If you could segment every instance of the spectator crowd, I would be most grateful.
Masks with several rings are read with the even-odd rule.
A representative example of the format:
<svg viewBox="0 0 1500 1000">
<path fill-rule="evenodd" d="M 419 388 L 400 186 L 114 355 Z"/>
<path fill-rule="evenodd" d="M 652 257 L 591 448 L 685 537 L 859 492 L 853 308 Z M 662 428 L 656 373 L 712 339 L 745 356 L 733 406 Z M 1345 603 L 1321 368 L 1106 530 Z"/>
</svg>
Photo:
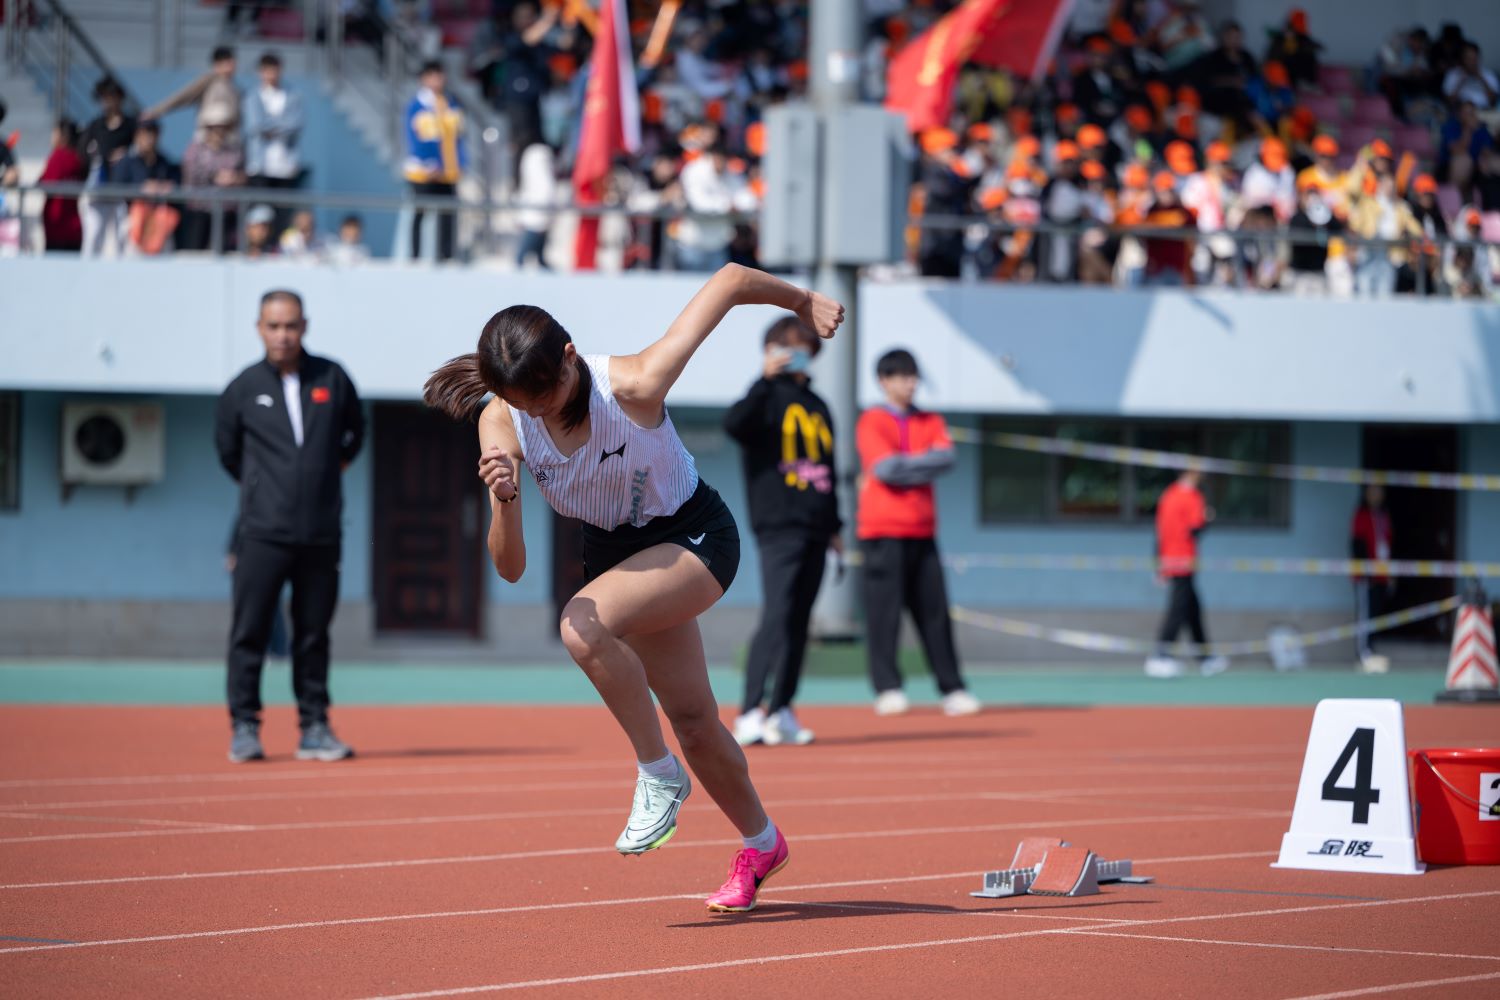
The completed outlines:
<svg viewBox="0 0 1500 1000">
<path fill-rule="evenodd" d="M 1322 65 L 1322 46 L 1299 9 L 1259 40 L 1232 22 L 1210 25 L 1197 0 L 1118 0 L 1078 5 L 1061 48 L 1044 76 L 1034 81 L 974 63 L 961 68 L 948 123 L 917 133 L 908 267 L 923 275 L 1020 282 L 1226 286 L 1336 295 L 1409 293 L 1489 296 L 1500 266 L 1500 174 L 1500 84 L 1458 24 L 1395 31 L 1363 69 Z M 639 151 L 619 158 L 605 188 L 605 236 L 625 268 L 710 269 L 731 260 L 754 265 L 766 107 L 806 95 L 809 4 L 780 0 L 631 5 L 642 128 Z M 325 253 L 308 220 L 275 203 L 274 191 L 300 184 L 301 102 L 282 85 L 275 56 L 263 57 L 256 91 L 238 92 L 232 51 L 223 48 L 205 76 L 134 121 L 103 81 L 99 117 L 80 132 L 60 126 L 43 180 L 96 178 L 130 185 L 263 188 L 266 197 L 225 231 L 244 231 L 245 253 Z M 592 40 L 592 6 L 570 0 L 346 3 L 347 15 L 398 30 L 435 32 L 463 54 L 462 67 L 493 115 L 504 119 L 514 158 L 511 255 L 521 267 L 572 264 L 562 229 Z M 436 61 L 425 67 L 407 113 L 404 173 L 413 194 L 430 200 L 457 197 L 470 164 L 465 109 Z M 47 245 L 95 252 L 112 243 L 149 252 L 165 229 L 181 250 L 206 247 L 209 215 L 205 203 L 87 204 L 82 216 L 57 197 Z M 955 8 L 956 0 L 910 5 L 866 0 L 870 40 L 860 62 L 863 97 L 882 101 L 890 55 Z M 179 168 L 157 151 L 152 125 L 162 114 L 196 106 L 197 130 Z M 452 213 L 438 211 L 431 227 L 439 260 L 462 253 Z M 424 212 L 417 211 L 409 246 L 420 253 Z"/>
</svg>

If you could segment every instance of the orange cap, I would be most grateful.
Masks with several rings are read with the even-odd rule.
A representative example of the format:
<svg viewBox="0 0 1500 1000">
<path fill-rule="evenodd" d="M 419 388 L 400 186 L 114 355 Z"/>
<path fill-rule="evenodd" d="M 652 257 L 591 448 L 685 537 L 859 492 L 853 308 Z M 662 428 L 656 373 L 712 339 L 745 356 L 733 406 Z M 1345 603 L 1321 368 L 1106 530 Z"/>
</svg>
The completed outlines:
<svg viewBox="0 0 1500 1000">
<path fill-rule="evenodd" d="M 992 140 L 994 134 L 993 129 L 987 122 L 979 122 L 969 126 L 966 131 L 966 135 L 968 139 L 980 142 L 988 142 Z"/>
<path fill-rule="evenodd" d="M 1033 122 L 1031 112 L 1024 107 L 1012 106 L 1006 113 L 1007 125 L 1013 136 L 1022 136 L 1031 134 L 1033 130 Z"/>
<path fill-rule="evenodd" d="M 953 149 L 958 143 L 958 136 L 950 129 L 938 127 L 925 129 L 920 135 L 919 142 L 922 150 L 929 154 L 938 154 Z"/>
<path fill-rule="evenodd" d="M 1094 149 L 1104 146 L 1107 141 L 1106 133 L 1100 126 L 1093 124 L 1086 124 L 1077 131 L 1077 144 L 1084 149 Z"/>
<path fill-rule="evenodd" d="M 1140 189 L 1147 187 L 1150 180 L 1149 172 L 1144 164 L 1137 162 L 1130 164 L 1124 169 L 1123 182 L 1126 187 Z"/>
<path fill-rule="evenodd" d="M 1336 157 L 1339 152 L 1339 145 L 1333 137 L 1328 135 L 1318 135 L 1311 144 L 1315 155 L 1322 157 Z"/>
<path fill-rule="evenodd" d="M 1192 145 L 1182 140 L 1176 140 L 1168 144 L 1164 151 L 1164 158 L 1169 162 L 1176 160 L 1186 160 L 1191 161 L 1196 159 L 1196 154 Z"/>
<path fill-rule="evenodd" d="M 1370 145 L 1369 148 L 1372 154 L 1376 157 L 1389 159 L 1393 158 L 1393 152 L 1391 147 L 1385 140 L 1376 138 Z"/>
<path fill-rule="evenodd" d="M 764 156 L 765 140 L 765 126 L 763 122 L 755 122 L 747 126 L 745 133 L 745 145 L 748 152 L 755 157 L 760 157 Z"/>
<path fill-rule="evenodd" d="M 1152 184 L 1155 190 L 1159 191 L 1174 190 L 1176 185 L 1176 178 L 1171 172 L 1163 171 L 1156 174 L 1153 179 Z"/>
<path fill-rule="evenodd" d="M 1290 86 L 1290 79 L 1286 66 L 1275 60 L 1264 63 L 1263 74 L 1267 82 L 1274 87 L 1284 88 Z"/>
<path fill-rule="evenodd" d="M 1210 143 L 1206 150 L 1206 158 L 1209 163 L 1227 163 L 1231 157 L 1231 149 L 1227 143 L 1220 141 Z"/>
<path fill-rule="evenodd" d="M 981 193 L 979 200 L 981 207 L 988 211 L 992 211 L 1001 207 L 1007 198 L 1007 192 L 1005 188 L 996 186 L 988 189 Z"/>
<path fill-rule="evenodd" d="M 1016 156 L 1027 159 L 1033 159 L 1039 155 L 1041 147 L 1040 142 L 1034 135 L 1023 135 L 1016 142 L 1014 148 Z"/>
<path fill-rule="evenodd" d="M 1006 179 L 1027 178 L 1032 176 L 1033 167 L 1031 163 L 1024 159 L 1019 158 L 1012 161 L 1007 168 L 1005 175 Z"/>
<path fill-rule="evenodd" d="M 1191 109 L 1185 109 L 1177 115 L 1174 123 L 1177 134 L 1186 138 L 1198 138 L 1198 122 L 1196 112 Z"/>
<path fill-rule="evenodd" d="M 1099 161 L 1089 160 L 1083 163 L 1081 167 L 1081 172 L 1083 177 L 1089 180 L 1103 180 L 1106 175 L 1106 171 L 1104 167 Z"/>
<path fill-rule="evenodd" d="M 1054 112 L 1055 116 L 1058 121 L 1077 121 L 1080 116 L 1080 111 L 1076 105 L 1069 103 L 1063 103 L 1056 106 Z"/>
<path fill-rule="evenodd" d="M 1200 110 L 1202 105 L 1201 98 L 1197 90 L 1191 86 L 1184 85 L 1178 88 L 1177 95 L 1176 94 L 1178 103 Z"/>
<path fill-rule="evenodd" d="M 1413 180 L 1412 187 L 1415 192 L 1419 194 L 1436 194 L 1438 187 L 1437 182 L 1433 176 L 1429 174 L 1420 174 Z"/>
<path fill-rule="evenodd" d="M 1064 161 L 1077 160 L 1080 154 L 1078 144 L 1069 140 L 1061 140 L 1054 146 L 1054 156 L 1060 162 Z"/>
<path fill-rule="evenodd" d="M 1125 109 L 1124 117 L 1130 127 L 1139 132 L 1143 132 L 1150 129 L 1152 122 L 1152 112 L 1143 105 L 1131 105 Z"/>
<path fill-rule="evenodd" d="M 726 159 L 726 169 L 729 173 L 736 174 L 744 174 L 747 170 L 748 165 L 746 160 L 738 157 Z"/>
<path fill-rule="evenodd" d="M 1294 32 L 1305 34 L 1307 31 L 1308 20 L 1306 12 L 1299 8 L 1295 8 L 1288 12 L 1287 21 L 1287 26 Z"/>
<path fill-rule="evenodd" d="M 1158 80 L 1153 80 L 1146 84 L 1145 91 L 1153 106 L 1162 111 L 1170 104 L 1172 92 L 1168 85 Z"/>
</svg>

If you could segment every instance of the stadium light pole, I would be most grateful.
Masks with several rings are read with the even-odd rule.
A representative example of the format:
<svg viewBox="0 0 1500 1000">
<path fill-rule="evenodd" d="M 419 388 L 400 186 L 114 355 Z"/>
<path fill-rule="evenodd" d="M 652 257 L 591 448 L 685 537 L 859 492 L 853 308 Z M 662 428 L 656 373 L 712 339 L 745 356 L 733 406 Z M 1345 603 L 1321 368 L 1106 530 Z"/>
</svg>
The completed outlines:
<svg viewBox="0 0 1500 1000">
<path fill-rule="evenodd" d="M 853 552 L 854 485 L 859 467 L 854 434 L 858 414 L 857 391 L 858 328 L 857 267 L 837 263 L 826 233 L 819 246 L 814 282 L 816 290 L 846 305 L 845 329 L 825 346 L 818 367 L 835 425 L 835 457 L 842 474 L 839 489 L 845 528 L 846 557 Z M 839 109 L 858 103 L 862 42 L 861 0 L 812 0 L 810 31 L 810 97 L 815 110 L 826 124 Z M 826 579 L 814 608 L 812 630 L 821 638 L 851 638 L 857 634 L 854 574 L 846 572 L 841 580 Z M 828 188 L 840 180 L 831 176 L 826 166 L 834 159 L 825 152 L 819 167 L 819 203 L 826 206 Z"/>
</svg>

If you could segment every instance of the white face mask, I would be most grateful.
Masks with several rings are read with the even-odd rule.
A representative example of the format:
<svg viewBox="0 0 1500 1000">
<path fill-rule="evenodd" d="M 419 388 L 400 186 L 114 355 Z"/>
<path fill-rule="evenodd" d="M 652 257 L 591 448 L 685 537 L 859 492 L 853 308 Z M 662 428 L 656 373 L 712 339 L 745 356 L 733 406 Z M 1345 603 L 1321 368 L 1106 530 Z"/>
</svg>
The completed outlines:
<svg viewBox="0 0 1500 1000">
<path fill-rule="evenodd" d="M 1306 213 L 1309 220 L 1315 225 L 1325 225 L 1332 219 L 1331 209 L 1320 199 L 1309 199 L 1306 205 Z"/>
</svg>

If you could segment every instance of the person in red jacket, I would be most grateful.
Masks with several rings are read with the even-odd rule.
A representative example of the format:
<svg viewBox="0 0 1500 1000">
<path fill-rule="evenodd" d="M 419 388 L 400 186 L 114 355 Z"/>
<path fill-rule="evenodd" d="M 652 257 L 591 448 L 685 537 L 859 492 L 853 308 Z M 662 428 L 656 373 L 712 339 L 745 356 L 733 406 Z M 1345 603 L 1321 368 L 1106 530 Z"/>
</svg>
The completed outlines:
<svg viewBox="0 0 1500 1000">
<path fill-rule="evenodd" d="M 79 252 L 82 245 L 82 226 L 77 197 L 49 196 L 43 206 L 42 219 L 47 252 Z M 55 123 L 52 137 L 53 147 L 38 181 L 43 184 L 51 182 L 70 182 L 81 183 L 87 179 L 87 164 L 77 151 L 78 129 L 74 121 L 64 118 Z"/>
<path fill-rule="evenodd" d="M 958 664 L 942 567 L 935 541 L 936 519 L 933 479 L 954 467 L 953 445 L 942 416 L 915 408 L 913 400 L 920 376 L 912 353 L 899 349 L 887 352 L 877 362 L 877 375 L 887 402 L 862 413 L 855 432 L 861 465 L 857 533 L 861 544 L 869 668 L 876 695 L 875 712 L 882 715 L 902 714 L 910 708 L 897 662 L 902 607 L 911 612 L 929 664 L 940 690 L 945 715 L 968 715 L 980 711 L 980 703 L 966 688 Z"/>
<path fill-rule="evenodd" d="M 1198 536 L 1214 518 L 1213 509 L 1207 506 L 1200 488 L 1201 472 L 1190 469 L 1182 472 L 1174 483 L 1165 489 L 1158 500 L 1156 512 L 1156 534 L 1159 576 L 1169 585 L 1169 603 L 1159 632 L 1157 652 L 1146 661 L 1145 671 L 1148 676 L 1162 678 L 1176 677 L 1183 673 L 1183 664 L 1167 652 L 1183 627 L 1187 627 L 1194 643 L 1201 647 L 1208 644 L 1194 578 Z M 1204 675 L 1217 674 L 1228 668 L 1227 658 L 1199 653 L 1200 669 Z"/>
<path fill-rule="evenodd" d="M 1366 486 L 1352 519 L 1350 545 L 1351 557 L 1355 559 L 1386 560 L 1391 558 L 1393 534 L 1390 517 L 1385 505 L 1385 492 L 1382 485 L 1373 484 Z M 1386 612 L 1394 587 L 1390 576 L 1353 574 L 1356 597 L 1357 617 L 1360 625 Z M 1372 633 L 1362 630 L 1356 634 L 1356 644 L 1361 668 L 1367 672 L 1382 672 L 1389 663 L 1374 653 Z"/>
</svg>

